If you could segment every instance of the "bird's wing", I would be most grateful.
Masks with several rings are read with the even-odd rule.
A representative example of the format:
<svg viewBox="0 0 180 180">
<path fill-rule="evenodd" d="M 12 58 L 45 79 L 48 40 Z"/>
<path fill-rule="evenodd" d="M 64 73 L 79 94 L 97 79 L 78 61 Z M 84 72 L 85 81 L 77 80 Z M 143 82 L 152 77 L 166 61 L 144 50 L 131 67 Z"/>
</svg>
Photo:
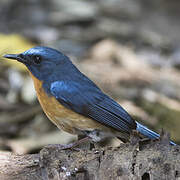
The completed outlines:
<svg viewBox="0 0 180 180">
<path fill-rule="evenodd" d="M 119 131 L 126 132 L 128 133 L 132 131 L 131 130 L 136 128 L 136 124 L 135 122 L 125 110 L 117 103 L 109 97 L 103 93 L 100 89 L 87 83 L 81 84 L 74 81 L 57 81 L 53 83 L 52 82 L 50 90 L 52 95 L 63 105 L 68 108 L 80 114 L 93 119 L 107 126 L 109 126 Z"/>
</svg>

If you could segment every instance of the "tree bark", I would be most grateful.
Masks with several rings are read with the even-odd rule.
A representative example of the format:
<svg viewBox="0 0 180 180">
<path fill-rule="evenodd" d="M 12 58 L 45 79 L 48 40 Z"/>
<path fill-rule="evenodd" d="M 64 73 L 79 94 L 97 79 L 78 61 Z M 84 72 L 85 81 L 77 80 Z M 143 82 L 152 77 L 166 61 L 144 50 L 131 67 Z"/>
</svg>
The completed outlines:
<svg viewBox="0 0 180 180">
<path fill-rule="evenodd" d="M 0 180 L 49 180 L 47 179 L 55 180 L 103 180 L 138 179 L 144 180 L 149 179 L 153 180 L 160 179 L 166 179 L 171 180 L 176 179 L 180 179 L 180 146 L 170 146 L 167 136 L 162 136 L 159 141 L 151 141 L 147 140 L 140 141 L 133 137 L 130 143 L 122 144 L 116 148 L 101 148 L 90 150 L 82 150 L 78 151 L 74 150 L 62 150 L 58 148 L 50 148 L 46 147 L 41 150 L 39 154 L 25 155 L 16 155 L 9 153 L 0 152 Z"/>
</svg>

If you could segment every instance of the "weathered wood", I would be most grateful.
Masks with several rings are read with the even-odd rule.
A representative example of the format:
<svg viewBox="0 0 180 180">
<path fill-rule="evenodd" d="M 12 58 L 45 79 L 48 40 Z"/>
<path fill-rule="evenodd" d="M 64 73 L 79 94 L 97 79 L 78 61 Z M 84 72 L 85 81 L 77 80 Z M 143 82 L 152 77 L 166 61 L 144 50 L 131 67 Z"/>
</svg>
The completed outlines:
<svg viewBox="0 0 180 180">
<path fill-rule="evenodd" d="M 82 150 L 78 151 L 72 150 L 62 150 L 54 148 L 43 148 L 39 154 L 25 155 L 16 155 L 9 153 L 0 152 L 0 180 L 34 180 L 38 179 L 47 180 L 47 179 L 60 180 L 68 179 L 73 180 L 89 180 L 132 179 L 171 179 L 171 180 L 180 178 L 180 146 L 170 146 L 167 138 L 162 138 L 161 141 L 151 142 L 145 141 L 137 142 L 135 141 L 128 144 L 122 144 L 117 148 L 109 148 L 89 150 Z"/>
</svg>

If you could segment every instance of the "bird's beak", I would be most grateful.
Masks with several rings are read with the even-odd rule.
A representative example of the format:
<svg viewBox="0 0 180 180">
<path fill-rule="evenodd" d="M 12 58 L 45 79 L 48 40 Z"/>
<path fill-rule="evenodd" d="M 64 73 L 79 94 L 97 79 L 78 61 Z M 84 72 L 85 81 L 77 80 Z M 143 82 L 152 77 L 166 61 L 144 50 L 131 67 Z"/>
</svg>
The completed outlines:
<svg viewBox="0 0 180 180">
<path fill-rule="evenodd" d="M 16 60 L 23 63 L 24 62 L 24 58 L 23 60 L 22 56 L 19 55 L 21 54 L 7 54 L 2 57 L 6 58 Z"/>
<path fill-rule="evenodd" d="M 2 57 L 10 59 L 18 60 L 18 54 L 7 54 Z"/>
</svg>

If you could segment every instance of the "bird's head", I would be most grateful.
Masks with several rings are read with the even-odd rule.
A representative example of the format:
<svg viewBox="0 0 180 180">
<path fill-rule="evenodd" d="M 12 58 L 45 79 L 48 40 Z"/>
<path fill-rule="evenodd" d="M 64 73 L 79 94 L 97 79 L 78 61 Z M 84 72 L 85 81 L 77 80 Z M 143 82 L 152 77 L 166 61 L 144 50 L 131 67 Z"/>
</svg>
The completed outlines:
<svg viewBox="0 0 180 180">
<path fill-rule="evenodd" d="M 67 56 L 56 50 L 48 47 L 37 46 L 37 47 L 32 48 L 22 53 L 18 54 L 7 54 L 3 56 L 6 58 L 13 59 L 18 61 L 24 64 L 34 76 L 40 80 L 44 80 L 43 81 L 48 78 L 51 74 L 57 70 L 58 71 L 65 70 L 63 69 L 69 65 L 67 64 L 71 64 L 71 62 Z"/>
</svg>

